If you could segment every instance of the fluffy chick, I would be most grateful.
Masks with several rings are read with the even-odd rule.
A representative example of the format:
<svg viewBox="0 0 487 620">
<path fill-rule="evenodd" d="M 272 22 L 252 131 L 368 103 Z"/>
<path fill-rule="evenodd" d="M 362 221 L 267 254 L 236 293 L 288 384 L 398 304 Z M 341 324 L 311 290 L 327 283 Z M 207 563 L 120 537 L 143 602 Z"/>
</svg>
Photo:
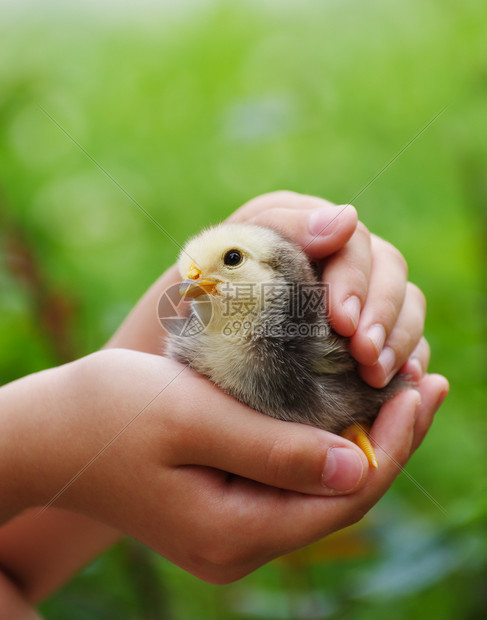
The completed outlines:
<svg viewBox="0 0 487 620">
<path fill-rule="evenodd" d="M 363 448 L 371 464 L 377 466 L 374 453 L 363 431 L 373 422 L 381 406 L 393 395 L 408 384 L 406 379 L 397 376 L 386 388 L 376 389 L 363 382 L 357 371 L 357 363 L 348 351 L 347 340 L 333 332 L 327 320 L 322 286 L 318 275 L 301 248 L 274 230 L 258 226 L 239 224 L 222 224 L 203 232 L 188 242 L 180 256 L 178 266 L 184 279 L 180 288 L 180 294 L 192 299 L 190 320 L 202 326 L 191 333 L 171 333 L 168 338 L 167 355 L 188 365 L 209 378 L 226 392 L 258 411 L 279 419 L 309 424 L 334 433 L 342 432 Z"/>
</svg>

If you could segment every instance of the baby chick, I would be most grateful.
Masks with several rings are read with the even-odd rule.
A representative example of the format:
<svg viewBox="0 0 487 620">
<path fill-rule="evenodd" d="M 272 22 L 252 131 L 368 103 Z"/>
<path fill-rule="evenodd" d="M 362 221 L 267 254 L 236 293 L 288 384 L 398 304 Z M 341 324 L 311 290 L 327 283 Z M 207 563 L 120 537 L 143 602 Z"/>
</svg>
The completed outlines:
<svg viewBox="0 0 487 620">
<path fill-rule="evenodd" d="M 363 382 L 357 371 L 357 363 L 348 351 L 347 341 L 332 330 L 327 319 L 322 283 L 303 250 L 274 230 L 247 224 L 222 224 L 203 232 L 188 242 L 180 256 L 178 264 L 183 279 L 179 294 L 191 299 L 191 313 L 187 324 L 200 324 L 200 329 L 168 334 L 167 355 L 190 366 L 210 379 L 227 393 L 260 412 L 279 419 L 309 424 L 334 433 L 340 433 L 355 442 L 363 449 L 371 465 L 377 467 L 377 462 L 366 431 L 377 415 L 380 408 L 390 397 L 408 385 L 407 380 L 399 376 L 383 389 L 376 389 Z"/>
</svg>

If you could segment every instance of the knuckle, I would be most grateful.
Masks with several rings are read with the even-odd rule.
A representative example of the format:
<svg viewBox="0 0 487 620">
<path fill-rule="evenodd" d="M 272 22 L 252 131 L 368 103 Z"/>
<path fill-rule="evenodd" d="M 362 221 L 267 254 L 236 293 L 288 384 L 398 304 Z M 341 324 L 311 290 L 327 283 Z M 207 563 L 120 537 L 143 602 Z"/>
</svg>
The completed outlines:
<svg viewBox="0 0 487 620">
<path fill-rule="evenodd" d="M 284 483 L 294 484 L 310 477 L 310 470 L 318 470 L 322 467 L 323 443 L 320 430 L 310 428 L 305 436 L 298 432 L 285 434 L 275 439 L 269 452 L 266 464 L 266 472 L 271 480 L 278 486 Z"/>
<path fill-rule="evenodd" d="M 426 298 L 424 294 L 420 288 L 416 285 L 414 283 L 408 282 L 408 293 L 412 295 L 412 296 L 416 301 L 423 313 L 425 315 L 427 305 Z"/>
<path fill-rule="evenodd" d="M 425 313 L 424 309 L 420 306 L 416 305 L 408 310 L 407 329 L 405 328 L 411 335 L 415 341 L 415 346 L 417 345 L 422 335 L 424 329 L 425 319 Z"/>
<path fill-rule="evenodd" d="M 323 456 L 329 446 L 328 438 L 324 436 L 323 431 L 311 427 L 306 429 L 306 435 L 297 432 L 292 434 L 284 435 L 275 439 L 267 457 L 265 464 L 266 479 L 271 486 L 299 490 L 310 487 L 322 480 Z"/>
<path fill-rule="evenodd" d="M 393 262 L 400 271 L 407 277 L 408 271 L 408 265 L 406 260 L 402 254 L 395 246 L 388 242 L 384 242 L 387 250 L 388 256 L 388 260 Z"/>
<path fill-rule="evenodd" d="M 254 205 L 261 203 L 263 207 L 272 208 L 284 207 L 288 206 L 296 201 L 298 194 L 292 191 L 283 189 L 267 193 L 261 195 L 251 201 Z"/>
<path fill-rule="evenodd" d="M 282 220 L 282 214 L 283 210 L 278 208 L 280 207 L 276 204 L 272 204 L 265 209 L 259 212 L 254 215 L 249 221 L 249 223 L 272 228 L 276 228 L 276 221 Z M 282 227 L 282 222 L 280 222 L 280 223 Z"/>
<path fill-rule="evenodd" d="M 364 301 L 369 285 L 369 276 L 368 272 L 364 271 L 364 268 L 355 262 L 350 260 L 347 264 L 347 284 L 349 288 L 352 288 L 355 293 L 360 297 L 362 302 Z"/>
<path fill-rule="evenodd" d="M 394 336 L 395 342 L 391 344 L 395 352 L 397 360 L 401 361 L 405 361 L 410 353 L 413 351 L 417 343 L 417 336 L 412 330 L 405 328 L 400 328 L 396 327 Z"/>
<path fill-rule="evenodd" d="M 427 340 L 423 337 L 420 342 L 419 349 L 427 364 L 429 361 L 431 353 L 431 349 L 429 344 Z"/>
<path fill-rule="evenodd" d="M 202 552 L 203 559 L 208 568 L 212 570 L 212 572 L 225 572 L 234 568 L 243 562 L 243 558 L 238 557 L 238 555 L 234 547 L 225 544 L 217 543 L 212 545 Z"/>
<path fill-rule="evenodd" d="M 205 581 L 214 585 L 227 585 L 246 576 L 256 568 L 252 566 L 248 568 L 241 567 L 237 568 L 231 568 L 224 566 L 217 566 L 210 565 L 202 567 L 203 569 L 194 573 L 198 577 Z"/>
<path fill-rule="evenodd" d="M 426 372 L 429 364 L 430 358 L 431 353 L 429 344 L 423 336 L 416 348 L 413 352 L 411 356 L 419 361 L 424 372 Z"/>
<path fill-rule="evenodd" d="M 390 291 L 386 293 L 381 301 L 382 308 L 382 312 L 386 326 L 386 331 L 392 331 L 394 322 L 395 322 L 402 309 L 403 301 L 401 298 L 399 300 L 394 291 Z"/>
<path fill-rule="evenodd" d="M 284 204 L 288 203 L 296 197 L 296 193 L 286 190 L 277 190 L 277 191 L 265 193 L 257 196 L 251 199 L 244 204 L 233 214 L 228 219 L 228 221 L 238 222 L 243 221 L 247 221 L 258 214 L 267 210 L 281 206 Z"/>
<path fill-rule="evenodd" d="M 271 484 L 278 484 L 283 478 L 286 479 L 289 474 L 293 469 L 293 464 L 295 460 L 296 446 L 296 442 L 295 438 L 289 435 L 285 435 L 275 439 L 269 452 L 265 466 L 265 472 Z"/>
<path fill-rule="evenodd" d="M 361 221 L 358 221 L 355 233 L 365 238 L 370 240 L 371 235 L 369 230 L 365 224 Z"/>
<path fill-rule="evenodd" d="M 253 548 L 253 544 L 249 542 L 245 545 L 236 543 L 235 536 L 228 536 L 224 541 L 218 540 L 218 536 L 209 537 L 209 542 L 206 547 L 200 548 L 198 563 L 204 567 L 205 573 L 212 575 L 223 583 L 228 583 L 250 571 L 250 569 L 245 569 L 250 565 L 257 554 Z"/>
<path fill-rule="evenodd" d="M 355 231 L 352 237 L 356 239 L 360 242 L 360 246 L 366 247 L 369 253 L 372 247 L 372 238 L 371 234 L 369 230 L 365 224 L 359 220 Z"/>
<path fill-rule="evenodd" d="M 277 201 L 288 201 L 296 197 L 298 195 L 294 192 L 289 190 L 281 189 L 282 190 L 277 190 L 269 193 L 267 194 L 266 195 L 276 200 Z"/>
<path fill-rule="evenodd" d="M 400 447 L 399 447 L 395 456 L 396 461 L 398 462 L 401 468 L 405 466 L 407 462 L 410 457 L 413 441 L 413 437 L 414 425 L 411 429 L 409 442 L 406 440 L 402 442 Z"/>
<path fill-rule="evenodd" d="M 343 527 L 349 527 L 361 521 L 364 517 L 368 511 L 368 505 L 367 507 L 359 505 L 349 511 L 346 517 L 345 523 Z"/>
</svg>

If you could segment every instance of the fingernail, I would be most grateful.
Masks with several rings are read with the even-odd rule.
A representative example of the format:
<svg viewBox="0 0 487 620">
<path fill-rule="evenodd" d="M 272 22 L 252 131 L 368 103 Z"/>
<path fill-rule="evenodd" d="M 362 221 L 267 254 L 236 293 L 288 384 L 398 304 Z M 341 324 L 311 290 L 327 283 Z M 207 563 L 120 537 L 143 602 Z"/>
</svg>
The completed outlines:
<svg viewBox="0 0 487 620">
<path fill-rule="evenodd" d="M 310 234 L 317 236 L 326 236 L 332 234 L 338 226 L 340 213 L 342 212 L 343 208 L 335 207 L 325 207 L 327 208 L 317 209 L 310 214 L 308 224 Z"/>
<path fill-rule="evenodd" d="M 385 375 L 386 379 L 388 379 L 393 370 L 395 363 L 396 359 L 394 351 L 389 347 L 384 347 L 378 358 L 378 363 L 382 368 Z"/>
<path fill-rule="evenodd" d="M 381 353 L 386 339 L 386 332 L 384 327 L 380 324 L 375 324 L 369 328 L 367 332 L 367 336 L 372 343 L 378 356 Z"/>
<path fill-rule="evenodd" d="M 329 489 L 336 492 L 344 492 L 351 491 L 356 488 L 362 478 L 364 468 L 360 456 L 352 449 L 341 447 L 335 447 L 328 449 L 322 476 L 322 484 Z"/>
<path fill-rule="evenodd" d="M 361 307 L 361 303 L 358 297 L 353 295 L 346 299 L 343 303 L 343 307 L 345 312 L 352 322 L 354 328 L 355 330 L 359 322 Z"/>
</svg>

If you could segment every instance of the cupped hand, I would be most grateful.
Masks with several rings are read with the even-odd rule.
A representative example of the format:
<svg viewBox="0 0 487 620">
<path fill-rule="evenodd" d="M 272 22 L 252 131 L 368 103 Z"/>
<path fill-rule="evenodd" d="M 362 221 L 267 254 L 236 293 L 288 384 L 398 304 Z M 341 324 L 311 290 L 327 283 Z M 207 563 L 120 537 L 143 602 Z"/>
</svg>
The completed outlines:
<svg viewBox="0 0 487 620">
<path fill-rule="evenodd" d="M 350 338 L 350 351 L 359 363 L 359 369 L 364 380 L 375 387 L 384 387 L 401 368 L 417 380 L 425 373 L 429 360 L 429 348 L 423 334 L 426 307 L 424 296 L 418 287 L 408 281 L 407 263 L 399 251 L 391 244 L 370 233 L 363 223 L 357 221 L 357 212 L 352 205 L 336 205 L 316 197 L 281 191 L 260 196 L 245 204 L 230 217 L 229 221 L 254 223 L 275 228 L 302 246 L 313 260 L 326 259 L 322 278 L 328 287 L 329 320 L 336 332 Z"/>
<path fill-rule="evenodd" d="M 357 521 L 385 492 L 426 433 L 448 386 L 444 378 L 433 375 L 422 377 L 417 390 L 405 390 L 384 406 L 371 431 L 379 463 L 378 471 L 369 471 L 363 452 L 343 438 L 309 426 L 279 421 L 255 412 L 225 394 L 190 369 L 163 357 L 132 351 L 115 349 L 99 352 L 53 371 L 56 375 L 37 421 L 30 416 L 23 440 L 29 454 L 19 466 L 28 483 L 31 505 L 48 504 L 88 515 L 142 541 L 173 562 L 204 580 L 222 584 L 241 577 L 273 558 Z"/>
</svg>

